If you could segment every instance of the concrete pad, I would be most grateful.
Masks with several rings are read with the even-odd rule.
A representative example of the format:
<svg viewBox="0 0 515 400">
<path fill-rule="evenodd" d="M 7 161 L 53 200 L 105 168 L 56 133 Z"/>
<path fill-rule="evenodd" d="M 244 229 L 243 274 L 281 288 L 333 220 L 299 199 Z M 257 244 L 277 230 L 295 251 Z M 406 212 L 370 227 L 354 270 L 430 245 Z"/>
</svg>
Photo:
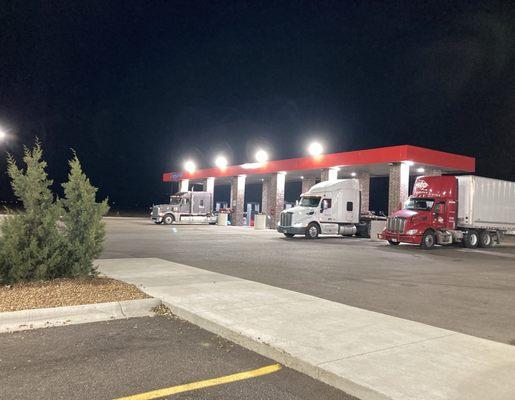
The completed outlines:
<svg viewBox="0 0 515 400">
<path fill-rule="evenodd" d="M 423 399 L 512 400 L 515 396 L 515 347 L 407 320 L 365 310 L 283 289 L 158 259 L 109 259 L 96 262 L 103 273 L 139 286 L 149 294 L 161 298 L 177 315 L 255 351 L 343 390 L 362 399 L 416 400 Z"/>
</svg>

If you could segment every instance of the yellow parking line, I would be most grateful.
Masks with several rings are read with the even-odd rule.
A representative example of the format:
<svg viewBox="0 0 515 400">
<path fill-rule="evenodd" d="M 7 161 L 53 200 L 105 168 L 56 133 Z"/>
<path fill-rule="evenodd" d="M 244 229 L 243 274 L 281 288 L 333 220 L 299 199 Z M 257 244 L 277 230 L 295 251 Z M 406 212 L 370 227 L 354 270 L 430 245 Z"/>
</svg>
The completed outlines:
<svg viewBox="0 0 515 400">
<path fill-rule="evenodd" d="M 129 396 L 115 399 L 113 400 L 150 400 L 162 397 L 189 391 L 196 390 L 208 387 L 230 383 L 238 381 L 257 377 L 275 372 L 281 369 L 281 364 L 274 364 L 268 366 L 253 370 L 220 377 L 186 384 L 182 385 L 165 388 Z"/>
</svg>

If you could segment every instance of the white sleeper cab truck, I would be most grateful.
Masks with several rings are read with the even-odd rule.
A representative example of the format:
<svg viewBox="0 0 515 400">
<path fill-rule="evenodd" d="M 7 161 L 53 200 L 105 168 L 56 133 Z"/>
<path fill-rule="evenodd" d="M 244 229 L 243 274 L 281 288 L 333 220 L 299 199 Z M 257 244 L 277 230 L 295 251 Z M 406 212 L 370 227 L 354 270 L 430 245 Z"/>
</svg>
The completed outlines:
<svg viewBox="0 0 515 400">
<path fill-rule="evenodd" d="M 212 195 L 210 192 L 198 191 L 190 191 L 186 192 L 178 192 L 170 197 L 170 204 L 165 204 L 155 205 L 152 207 L 151 218 L 156 224 L 169 224 L 182 222 L 185 223 L 216 223 L 216 217 L 212 212 Z"/>
<path fill-rule="evenodd" d="M 279 223 L 277 227 L 278 232 L 282 233 L 287 237 L 292 237 L 297 234 L 304 235 L 310 239 L 315 239 L 321 234 L 339 235 L 348 236 L 355 235 L 365 237 L 370 237 L 370 225 L 372 220 L 385 220 L 385 217 L 377 216 L 372 213 L 361 213 L 361 195 L 358 179 L 343 179 L 341 180 L 325 181 L 315 185 L 307 192 L 302 194 L 296 206 L 281 212 Z"/>
</svg>

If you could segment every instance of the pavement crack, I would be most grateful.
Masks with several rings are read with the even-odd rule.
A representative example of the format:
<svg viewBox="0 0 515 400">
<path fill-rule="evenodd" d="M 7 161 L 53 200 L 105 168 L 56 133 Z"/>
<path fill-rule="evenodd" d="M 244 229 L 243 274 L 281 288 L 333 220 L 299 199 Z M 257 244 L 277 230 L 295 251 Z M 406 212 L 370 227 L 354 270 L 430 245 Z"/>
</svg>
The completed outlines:
<svg viewBox="0 0 515 400">
<path fill-rule="evenodd" d="M 321 363 L 317 364 L 317 366 L 321 366 L 327 364 L 338 361 L 357 357 L 376 353 L 386 351 L 397 348 L 400 348 L 412 345 L 426 342 L 434 340 L 452 336 L 459 333 L 453 332 L 443 335 L 434 337 L 397 345 L 379 349 L 373 351 L 360 353 L 331 360 L 325 361 Z"/>
</svg>

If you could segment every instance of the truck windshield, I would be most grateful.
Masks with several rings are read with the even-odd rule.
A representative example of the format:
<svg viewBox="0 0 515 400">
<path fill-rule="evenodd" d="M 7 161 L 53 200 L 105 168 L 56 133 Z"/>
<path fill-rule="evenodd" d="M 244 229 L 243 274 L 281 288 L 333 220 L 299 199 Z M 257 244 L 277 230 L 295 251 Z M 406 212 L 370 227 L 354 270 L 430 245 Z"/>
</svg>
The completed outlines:
<svg viewBox="0 0 515 400">
<path fill-rule="evenodd" d="M 299 205 L 305 207 L 317 207 L 319 204 L 321 197 L 317 196 L 302 196 Z"/>
<path fill-rule="evenodd" d="M 434 199 L 424 198 L 411 198 L 406 201 L 405 206 L 404 208 L 408 210 L 415 210 L 430 211 L 432 208 L 434 203 Z"/>
<path fill-rule="evenodd" d="M 180 205 L 181 201 L 181 197 L 177 196 L 171 196 L 170 200 L 170 204 L 173 205 Z"/>
</svg>

